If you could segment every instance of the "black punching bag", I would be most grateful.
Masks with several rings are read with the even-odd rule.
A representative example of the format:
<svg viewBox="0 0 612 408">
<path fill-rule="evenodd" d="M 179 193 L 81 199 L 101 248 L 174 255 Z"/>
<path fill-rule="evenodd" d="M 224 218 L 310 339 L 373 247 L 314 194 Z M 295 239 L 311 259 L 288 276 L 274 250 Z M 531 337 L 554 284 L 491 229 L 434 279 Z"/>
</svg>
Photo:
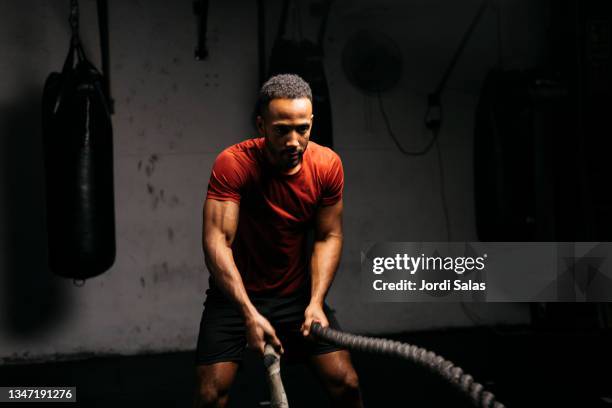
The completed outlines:
<svg viewBox="0 0 612 408">
<path fill-rule="evenodd" d="M 323 63 L 323 41 L 330 1 L 326 1 L 323 22 L 319 30 L 319 38 L 316 43 L 306 39 L 299 41 L 283 38 L 287 21 L 287 17 L 290 0 L 284 0 L 279 27 L 270 56 L 269 75 L 288 73 L 297 74 L 309 83 L 312 91 L 314 120 L 311 132 L 311 139 L 321 145 L 333 148 L 333 134 L 331 101 Z"/>
<path fill-rule="evenodd" d="M 115 259 L 115 227 L 114 206 L 112 124 L 106 97 L 102 90 L 103 77 L 86 58 L 77 36 L 73 35 L 72 43 L 61 73 L 52 73 L 46 80 L 43 96 L 43 131 L 46 177 L 46 199 L 49 259 L 50 269 L 60 276 L 76 279 L 84 279 L 99 275 L 111 267 Z"/>
</svg>

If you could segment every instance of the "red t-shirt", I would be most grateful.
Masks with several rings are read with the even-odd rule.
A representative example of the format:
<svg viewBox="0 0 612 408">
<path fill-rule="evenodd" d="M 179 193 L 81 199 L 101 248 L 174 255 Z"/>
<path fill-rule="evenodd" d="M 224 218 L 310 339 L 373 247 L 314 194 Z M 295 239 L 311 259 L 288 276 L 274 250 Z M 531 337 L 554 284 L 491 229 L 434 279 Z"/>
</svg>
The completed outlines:
<svg viewBox="0 0 612 408">
<path fill-rule="evenodd" d="M 264 155 L 264 138 L 245 140 L 228 148 L 221 152 L 214 163 L 208 187 L 207 199 L 237 202 L 240 206 L 238 227 L 232 247 L 235 262 L 249 293 L 287 295 L 301 288 L 308 280 L 309 261 L 306 248 L 305 235 L 308 228 L 313 226 L 314 217 L 318 207 L 336 204 L 342 197 L 344 178 L 342 164 L 338 155 L 330 149 L 310 141 L 304 153 L 300 170 L 292 175 L 283 175 L 271 166 Z"/>
</svg>

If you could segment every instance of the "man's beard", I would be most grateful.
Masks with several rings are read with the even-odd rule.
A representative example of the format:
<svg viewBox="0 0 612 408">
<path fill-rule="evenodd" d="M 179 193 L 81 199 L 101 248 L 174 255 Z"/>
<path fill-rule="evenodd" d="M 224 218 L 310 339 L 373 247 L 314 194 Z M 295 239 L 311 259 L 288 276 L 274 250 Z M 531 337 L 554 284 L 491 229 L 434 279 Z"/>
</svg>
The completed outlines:
<svg viewBox="0 0 612 408">
<path fill-rule="evenodd" d="M 284 151 L 280 153 L 281 159 L 281 165 L 285 170 L 293 168 L 298 165 L 302 161 L 303 155 L 303 151 L 294 150 L 296 151 Z"/>
<path fill-rule="evenodd" d="M 289 170 L 295 167 L 302 162 L 305 148 L 301 149 L 289 150 L 276 150 L 271 143 L 270 144 L 266 137 L 265 141 L 267 149 L 275 161 L 274 165 L 281 170 Z"/>
</svg>

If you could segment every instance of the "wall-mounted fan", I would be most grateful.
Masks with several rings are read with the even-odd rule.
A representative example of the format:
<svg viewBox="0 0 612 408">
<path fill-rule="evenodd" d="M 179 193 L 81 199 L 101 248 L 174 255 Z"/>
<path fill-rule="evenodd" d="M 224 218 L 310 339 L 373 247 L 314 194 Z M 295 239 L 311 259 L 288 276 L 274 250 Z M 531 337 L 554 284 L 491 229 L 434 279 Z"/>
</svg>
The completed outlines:
<svg viewBox="0 0 612 408">
<path fill-rule="evenodd" d="M 356 33 L 347 40 L 342 55 L 342 63 L 344 72 L 351 84 L 368 93 L 379 93 L 390 89 L 396 85 L 400 79 L 402 71 L 402 57 L 398 45 L 388 36 L 382 32 L 370 30 L 364 30 Z"/>
</svg>

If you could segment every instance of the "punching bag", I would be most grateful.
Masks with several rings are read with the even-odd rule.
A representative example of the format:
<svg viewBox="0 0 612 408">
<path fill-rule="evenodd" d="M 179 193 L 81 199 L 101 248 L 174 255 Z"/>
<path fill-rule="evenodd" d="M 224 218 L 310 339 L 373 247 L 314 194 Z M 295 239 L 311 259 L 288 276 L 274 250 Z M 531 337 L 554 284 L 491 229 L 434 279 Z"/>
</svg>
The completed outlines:
<svg viewBox="0 0 612 408">
<path fill-rule="evenodd" d="M 103 76 L 86 58 L 77 33 L 73 32 L 71 44 L 62 72 L 50 74 L 46 81 L 43 94 L 43 138 L 46 178 L 46 199 L 49 265 L 51 270 L 60 276 L 82 280 L 101 274 L 111 267 L 115 259 L 115 234 L 112 127 L 107 98 L 103 91 Z"/>
<path fill-rule="evenodd" d="M 576 221 L 579 210 L 570 192 L 580 192 L 575 170 L 580 158 L 576 153 L 570 101 L 564 84 L 558 81 L 555 74 L 542 71 L 503 71 L 494 68 L 486 76 L 476 110 L 474 134 L 474 191 L 477 233 L 480 241 L 546 241 L 571 240 L 577 227 Z"/>
<path fill-rule="evenodd" d="M 325 15 L 319 33 L 319 38 L 316 43 L 306 39 L 298 41 L 284 38 L 285 28 L 290 0 L 284 0 L 278 31 L 271 53 L 269 63 L 269 75 L 288 73 L 293 73 L 298 75 L 308 82 L 312 90 L 314 119 L 311 134 L 312 140 L 322 145 L 333 148 L 333 135 L 331 101 L 323 63 L 323 41 L 329 4 L 326 5 Z"/>
</svg>

